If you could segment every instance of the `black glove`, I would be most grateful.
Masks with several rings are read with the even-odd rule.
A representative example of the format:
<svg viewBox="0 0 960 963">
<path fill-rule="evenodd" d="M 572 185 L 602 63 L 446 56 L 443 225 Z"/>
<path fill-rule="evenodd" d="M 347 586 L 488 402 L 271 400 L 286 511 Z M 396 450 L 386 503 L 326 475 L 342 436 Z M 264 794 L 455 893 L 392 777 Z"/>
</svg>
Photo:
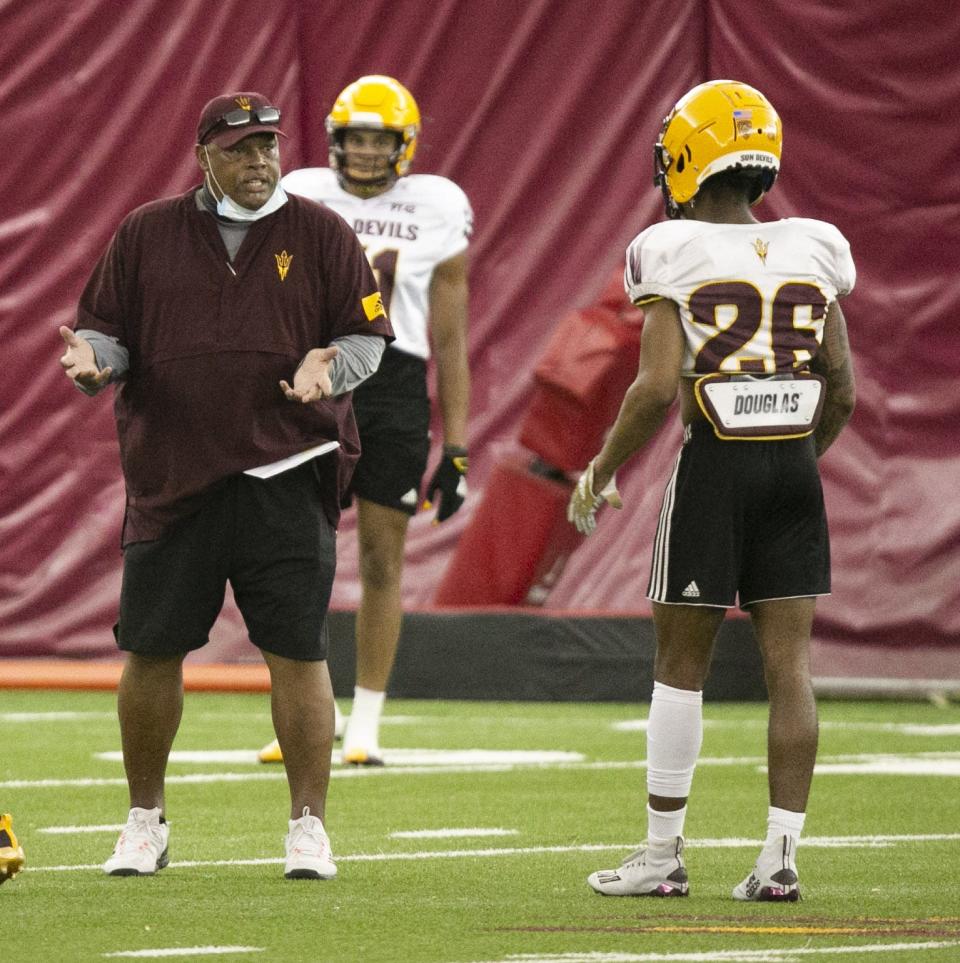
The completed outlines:
<svg viewBox="0 0 960 963">
<path fill-rule="evenodd" d="M 454 514 L 463 504 L 467 491 L 468 452 L 466 448 L 445 444 L 442 459 L 431 479 L 426 494 L 426 499 L 423 506 L 425 510 L 430 509 L 438 491 L 441 497 L 435 522 L 442 522 Z"/>
</svg>

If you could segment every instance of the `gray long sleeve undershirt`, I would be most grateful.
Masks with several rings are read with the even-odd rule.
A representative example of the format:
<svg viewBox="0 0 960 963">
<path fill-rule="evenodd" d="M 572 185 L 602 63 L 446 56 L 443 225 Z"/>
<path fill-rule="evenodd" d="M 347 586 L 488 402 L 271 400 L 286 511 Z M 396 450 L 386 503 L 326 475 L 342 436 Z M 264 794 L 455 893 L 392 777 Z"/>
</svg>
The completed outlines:
<svg viewBox="0 0 960 963">
<path fill-rule="evenodd" d="M 340 351 L 330 364 L 330 376 L 335 396 L 352 390 L 377 370 L 386 345 L 384 339 L 378 335 L 351 334 L 336 339 L 332 342 Z M 129 370 L 129 350 L 120 344 L 117 339 L 93 330 L 81 329 L 75 333 L 89 342 L 94 351 L 98 369 L 112 368 L 110 383 L 123 380 Z M 95 394 L 78 385 L 87 394 Z"/>
</svg>

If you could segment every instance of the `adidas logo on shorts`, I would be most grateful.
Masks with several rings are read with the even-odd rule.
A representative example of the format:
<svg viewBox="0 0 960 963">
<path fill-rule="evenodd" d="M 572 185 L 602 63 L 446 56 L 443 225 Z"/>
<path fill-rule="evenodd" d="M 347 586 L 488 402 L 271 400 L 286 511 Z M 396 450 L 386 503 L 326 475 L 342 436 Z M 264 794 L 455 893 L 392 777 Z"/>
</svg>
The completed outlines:
<svg viewBox="0 0 960 963">
<path fill-rule="evenodd" d="M 695 581 L 691 581 L 685 589 L 681 593 L 684 598 L 700 598 L 700 591 Z"/>
</svg>

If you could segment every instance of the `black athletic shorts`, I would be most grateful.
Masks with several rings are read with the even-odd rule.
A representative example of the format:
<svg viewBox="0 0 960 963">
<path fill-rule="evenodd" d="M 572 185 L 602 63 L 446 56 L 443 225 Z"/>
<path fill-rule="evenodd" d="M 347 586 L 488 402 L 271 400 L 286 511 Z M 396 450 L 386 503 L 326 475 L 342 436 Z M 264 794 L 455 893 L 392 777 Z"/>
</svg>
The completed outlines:
<svg viewBox="0 0 960 963">
<path fill-rule="evenodd" d="M 353 392 L 353 406 L 360 438 L 361 454 L 343 503 L 346 508 L 355 495 L 375 503 L 413 515 L 418 509 L 420 485 L 426 468 L 430 447 L 429 425 L 430 415 L 425 360 L 388 347 L 384 353 L 378 371 Z"/>
<path fill-rule="evenodd" d="M 114 630 L 119 648 L 146 656 L 169 657 L 202 647 L 223 605 L 226 585 L 229 580 L 252 642 L 261 649 L 288 658 L 307 661 L 324 660 L 327 654 L 326 614 L 334 578 L 336 559 L 336 534 L 323 511 L 315 460 L 264 480 L 242 474 L 231 477 L 207 493 L 200 511 L 176 523 L 160 539 L 129 544 L 125 547 L 119 621 Z"/>
<path fill-rule="evenodd" d="M 724 441 L 717 438 L 710 423 L 696 420 L 686 430 L 683 445 L 666 489 L 654 545 L 648 598 L 661 603 L 733 607 L 738 595 L 741 609 L 765 600 L 826 595 L 830 590 L 830 559 L 828 531 L 813 437 L 779 441 Z"/>
</svg>

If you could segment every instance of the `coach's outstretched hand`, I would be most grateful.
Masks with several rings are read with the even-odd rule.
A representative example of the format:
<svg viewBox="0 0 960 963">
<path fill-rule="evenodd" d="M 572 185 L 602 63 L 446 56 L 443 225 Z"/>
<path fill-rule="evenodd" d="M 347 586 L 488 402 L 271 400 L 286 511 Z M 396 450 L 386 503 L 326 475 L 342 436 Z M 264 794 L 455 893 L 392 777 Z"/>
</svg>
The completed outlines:
<svg viewBox="0 0 960 963">
<path fill-rule="evenodd" d="M 467 486 L 468 456 L 467 449 L 459 446 L 445 445 L 442 459 L 429 483 L 423 508 L 428 511 L 436 500 L 436 494 L 440 492 L 440 504 L 434 523 L 443 522 L 451 516 L 462 506 L 468 491 Z"/>
<path fill-rule="evenodd" d="M 307 353 L 294 375 L 292 386 L 282 379 L 279 384 L 287 399 L 304 404 L 331 397 L 333 392 L 330 374 L 330 364 L 339 352 L 339 348 L 335 346 L 313 349 Z"/>
<path fill-rule="evenodd" d="M 113 370 L 109 367 L 102 369 L 97 368 L 96 356 L 92 347 L 84 338 L 77 336 L 69 327 L 61 326 L 58 331 L 66 345 L 66 352 L 60 357 L 60 362 L 67 376 L 85 392 L 92 395 L 100 391 L 108 382 Z"/>
</svg>

